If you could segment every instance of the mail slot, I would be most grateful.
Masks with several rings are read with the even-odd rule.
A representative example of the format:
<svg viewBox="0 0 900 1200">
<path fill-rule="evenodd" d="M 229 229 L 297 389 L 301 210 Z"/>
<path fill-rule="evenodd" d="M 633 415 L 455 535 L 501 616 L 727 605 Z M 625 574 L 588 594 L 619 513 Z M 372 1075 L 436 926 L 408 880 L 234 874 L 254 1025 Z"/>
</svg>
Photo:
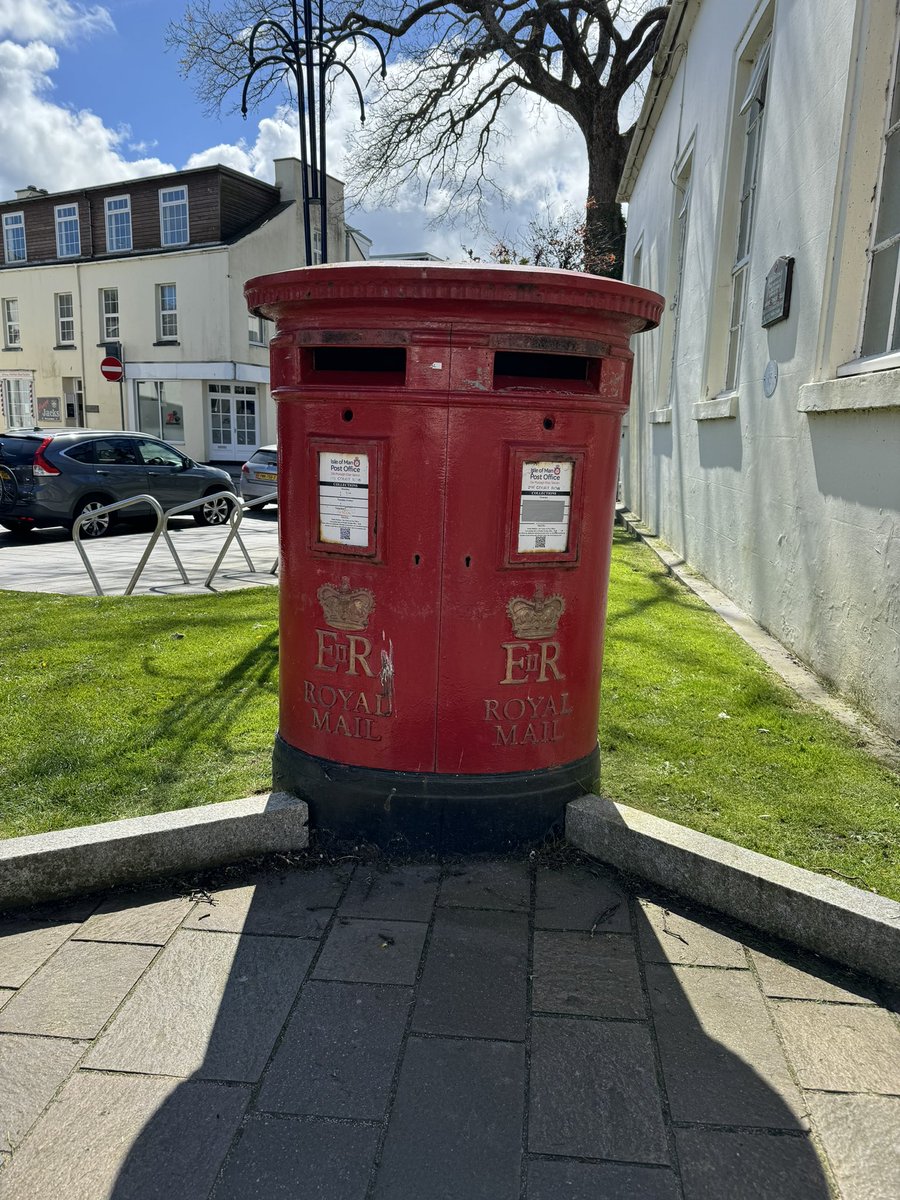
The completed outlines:
<svg viewBox="0 0 900 1200">
<path fill-rule="evenodd" d="M 620 426 L 628 401 L 632 361 L 629 337 L 658 323 L 663 300 L 654 293 L 603 278 L 552 270 L 397 263 L 318 266 L 254 279 L 245 287 L 250 310 L 277 323 L 271 346 L 271 385 L 278 412 L 281 577 L 279 729 L 274 750 L 273 784 L 309 800 L 312 823 L 322 837 L 437 850 L 503 849 L 539 840 L 561 821 L 566 801 L 595 787 L 599 773 L 597 738 L 603 638 Z"/>
</svg>

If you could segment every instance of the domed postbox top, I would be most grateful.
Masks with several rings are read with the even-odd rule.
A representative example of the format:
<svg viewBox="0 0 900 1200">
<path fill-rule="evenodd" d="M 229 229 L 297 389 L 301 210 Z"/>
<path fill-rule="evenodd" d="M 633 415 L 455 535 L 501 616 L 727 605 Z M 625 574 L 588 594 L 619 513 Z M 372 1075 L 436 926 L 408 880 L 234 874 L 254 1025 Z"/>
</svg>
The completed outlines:
<svg viewBox="0 0 900 1200">
<path fill-rule="evenodd" d="M 449 319 L 496 327 L 524 322 L 572 326 L 588 333 L 599 323 L 625 337 L 658 326 L 664 301 L 656 292 L 605 277 L 551 268 L 418 262 L 413 260 L 387 263 L 373 262 L 318 265 L 252 278 L 244 288 L 249 308 L 287 328 L 310 321 L 353 322 L 355 313 L 377 306 L 380 319 L 415 324 L 420 320 Z"/>
</svg>

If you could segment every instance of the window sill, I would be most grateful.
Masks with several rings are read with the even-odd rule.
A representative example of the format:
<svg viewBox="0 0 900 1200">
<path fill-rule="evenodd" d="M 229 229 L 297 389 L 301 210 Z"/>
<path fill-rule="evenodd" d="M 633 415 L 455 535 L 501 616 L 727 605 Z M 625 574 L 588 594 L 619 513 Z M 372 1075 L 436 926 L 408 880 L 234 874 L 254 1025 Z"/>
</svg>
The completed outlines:
<svg viewBox="0 0 900 1200">
<path fill-rule="evenodd" d="M 672 409 L 670 405 L 662 408 L 651 410 L 649 414 L 649 420 L 650 424 L 661 425 L 670 424 L 672 420 Z"/>
<path fill-rule="evenodd" d="M 22 352 L 24 348 L 19 345 L 14 346 L 5 346 L 2 348 L 4 352 Z"/>
<path fill-rule="evenodd" d="M 731 392 L 706 400 L 695 403 L 692 408 L 692 416 L 696 421 L 722 419 L 732 419 L 737 416 L 738 402 L 739 396 L 737 392 Z"/>
<path fill-rule="evenodd" d="M 860 358 L 844 363 L 837 367 L 835 374 L 837 378 L 856 376 L 873 372 L 889 370 L 900 367 L 900 351 L 894 351 Z"/>
<path fill-rule="evenodd" d="M 73 343 L 66 343 L 62 344 L 57 344 L 53 346 L 53 350 L 73 350 L 77 349 L 77 344 Z"/>
<path fill-rule="evenodd" d="M 900 409 L 900 369 L 878 370 L 804 385 L 799 388 L 797 411 L 812 413 L 843 411 L 863 411 L 877 409 Z"/>
<path fill-rule="evenodd" d="M 181 344 L 178 340 L 172 339 L 160 340 L 153 343 L 153 347 L 177 347 Z"/>
</svg>

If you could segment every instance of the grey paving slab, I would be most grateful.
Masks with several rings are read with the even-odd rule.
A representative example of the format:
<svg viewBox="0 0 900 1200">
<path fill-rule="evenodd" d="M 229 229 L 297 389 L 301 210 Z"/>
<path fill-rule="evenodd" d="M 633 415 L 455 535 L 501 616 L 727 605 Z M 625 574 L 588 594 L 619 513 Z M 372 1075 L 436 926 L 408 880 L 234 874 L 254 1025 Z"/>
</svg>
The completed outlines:
<svg viewBox="0 0 900 1200">
<path fill-rule="evenodd" d="M 69 942 L 58 951 L 0 1011 L 0 1032 L 18 1032 L 87 1039 L 94 1037 L 129 992 L 157 952 L 153 947 L 80 942 Z"/>
<path fill-rule="evenodd" d="M 684 1200 L 710 1200 L 713 1196 L 737 1200 L 828 1200 L 830 1195 L 825 1175 L 808 1135 L 791 1136 L 763 1131 L 728 1131 L 701 1129 L 679 1129 L 675 1135 L 684 1191 Z"/>
<path fill-rule="evenodd" d="M 88 917 L 96 905 L 96 900 L 65 907 L 55 915 L 28 915 L 6 914 L 0 915 L 0 987 L 18 988 L 67 940 Z"/>
<path fill-rule="evenodd" d="M 341 915 L 352 917 L 419 921 L 427 923 L 430 919 L 440 880 L 440 867 L 433 866 L 397 865 L 379 866 L 361 863 L 356 869 L 340 907 Z"/>
<path fill-rule="evenodd" d="M 633 939 L 623 934 L 590 934 L 586 932 L 538 931 L 534 934 L 532 1006 L 535 1011 L 607 1018 L 646 1019 L 647 1015 Z"/>
<path fill-rule="evenodd" d="M 826 1153 L 844 1200 L 895 1200 L 900 1194 L 900 1097 L 811 1093 L 808 1097 L 814 1126 Z"/>
<path fill-rule="evenodd" d="M 346 884 L 349 872 L 339 869 L 321 869 L 313 871 L 294 870 L 275 873 L 260 873 L 244 883 L 234 884 L 211 893 L 211 903 L 201 900 L 185 923 L 185 928 L 255 934 L 270 934 L 309 938 L 318 938 L 325 928 Z"/>
<path fill-rule="evenodd" d="M 867 1091 L 886 1094 L 900 1094 L 900 1030 L 891 1016 L 883 1010 L 862 1006 L 836 1005 L 796 1001 L 779 1001 L 774 1004 L 774 1013 L 790 1058 L 802 1087 L 830 1091 Z"/>
<path fill-rule="evenodd" d="M 272 1062 L 267 1070 L 257 1102 L 258 1109 L 273 1112 L 331 1117 L 383 1120 L 412 998 L 412 989 L 313 980 L 306 984 Z"/>
<path fill-rule="evenodd" d="M 533 1020 L 530 1083 L 529 1149 L 532 1153 L 610 1159 L 633 1162 L 667 1164 L 668 1158 L 655 1065 L 648 1028 L 644 1024 L 537 1017 Z"/>
<path fill-rule="evenodd" d="M 470 909 L 444 909 L 437 913 L 425 962 L 412 1024 L 415 1031 L 451 1035 L 516 1040 L 524 1040 L 526 1025 L 528 943 L 528 924 L 524 914 Z"/>
<path fill-rule="evenodd" d="M 15 989 L 0 988 L 0 1010 L 4 1005 L 15 993 Z"/>
<path fill-rule="evenodd" d="M 446 867 L 438 901 L 439 906 L 469 907 L 527 912 L 530 905 L 531 881 L 527 863 L 496 860 L 487 860 L 468 863 L 456 863 Z"/>
<path fill-rule="evenodd" d="M 374 1195 L 379 1200 L 518 1200 L 520 1187 L 525 1061 L 524 1046 L 508 1043 L 413 1037 L 407 1045 Z"/>
<path fill-rule="evenodd" d="M 0 1148 L 10 1150 L 16 1147 L 52 1098 L 57 1089 L 69 1075 L 89 1043 L 55 1038 L 0 1034 Z"/>
<path fill-rule="evenodd" d="M 541 929 L 588 930 L 596 925 L 596 932 L 630 932 L 630 921 L 627 896 L 613 876 L 599 867 L 560 870 L 538 869 L 536 885 L 535 927 Z"/>
<path fill-rule="evenodd" d="M 250 1089 L 202 1082 L 80 1072 L 70 1079 L 1 1176 L 3 1200 L 57 1199 L 78 1200 L 196 1200 L 207 1195 L 242 1116 Z"/>
<path fill-rule="evenodd" d="M 791 1129 L 800 1128 L 806 1108 L 790 1074 L 764 1001 L 750 972 L 697 967 L 671 967 L 649 964 L 645 972 L 673 1120 Z"/>
<path fill-rule="evenodd" d="M 316 978 L 354 982 L 411 985 L 415 980 L 428 926 L 423 923 L 365 920 L 344 918 L 334 924 L 325 943 L 314 972 Z"/>
<path fill-rule="evenodd" d="M 162 946 L 195 906 L 188 898 L 161 895 L 158 891 L 118 894 L 107 898 L 88 919 L 71 935 L 77 940 L 135 943 Z"/>
<path fill-rule="evenodd" d="M 246 1126 L 227 1164 L 215 1193 L 216 1200 L 247 1200 L 251 1197 L 270 1200 L 364 1200 L 377 1147 L 379 1129 L 373 1126 L 291 1120 L 260 1115 L 253 1118 Z"/>
<path fill-rule="evenodd" d="M 710 924 L 693 919 L 648 901 L 640 900 L 637 909 L 637 924 L 641 954 L 645 962 L 669 962 L 675 964 L 748 968 L 746 953 L 742 944 L 720 932 Z"/>
<path fill-rule="evenodd" d="M 866 984 L 834 969 L 827 965 L 784 952 L 784 956 L 774 957 L 753 949 L 751 956 L 765 994 L 774 998 L 788 998 L 859 1004 L 874 1004 L 870 989 Z"/>
<path fill-rule="evenodd" d="M 534 1160 L 529 1163 L 526 1200 L 681 1200 L 681 1195 L 671 1169 L 610 1163 L 588 1163 L 560 1160 Z"/>
<path fill-rule="evenodd" d="M 315 943 L 303 939 L 243 936 L 182 930 L 175 934 L 86 1059 L 85 1067 L 184 1077 L 196 1072 L 199 1078 L 255 1082 L 260 1075 L 315 952 Z"/>
</svg>

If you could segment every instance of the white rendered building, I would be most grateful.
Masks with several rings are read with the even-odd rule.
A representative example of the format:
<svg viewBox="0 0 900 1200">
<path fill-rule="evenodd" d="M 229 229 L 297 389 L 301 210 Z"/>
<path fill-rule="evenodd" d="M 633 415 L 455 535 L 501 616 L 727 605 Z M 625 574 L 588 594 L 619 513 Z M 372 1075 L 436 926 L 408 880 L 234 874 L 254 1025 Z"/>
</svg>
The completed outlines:
<svg viewBox="0 0 900 1200">
<path fill-rule="evenodd" d="M 900 95 L 897 0 L 819 0 L 814 4 L 777 0 L 674 0 L 622 181 L 620 199 L 629 202 L 626 279 L 663 292 L 668 302 L 660 330 L 637 339 L 633 397 L 622 446 L 621 497 L 660 537 L 796 654 L 896 736 L 900 735 Z"/>
<path fill-rule="evenodd" d="M 275 186 L 218 165 L 49 195 L 38 188 L 26 188 L 0 206 L 3 241 L 0 282 L 0 430 L 13 426 L 131 428 L 161 436 L 198 460 L 241 462 L 261 443 L 275 442 L 275 414 L 269 394 L 268 322 L 248 316 L 242 288 L 249 277 L 304 265 L 300 162 L 291 158 L 275 161 Z M 329 257 L 333 260 L 365 258 L 369 239 L 344 223 L 343 183 L 329 179 Z M 126 369 L 122 384 L 105 380 L 99 366 L 106 356 L 119 357 Z M 313 228 L 314 261 L 321 252 L 320 230 Z"/>
</svg>

